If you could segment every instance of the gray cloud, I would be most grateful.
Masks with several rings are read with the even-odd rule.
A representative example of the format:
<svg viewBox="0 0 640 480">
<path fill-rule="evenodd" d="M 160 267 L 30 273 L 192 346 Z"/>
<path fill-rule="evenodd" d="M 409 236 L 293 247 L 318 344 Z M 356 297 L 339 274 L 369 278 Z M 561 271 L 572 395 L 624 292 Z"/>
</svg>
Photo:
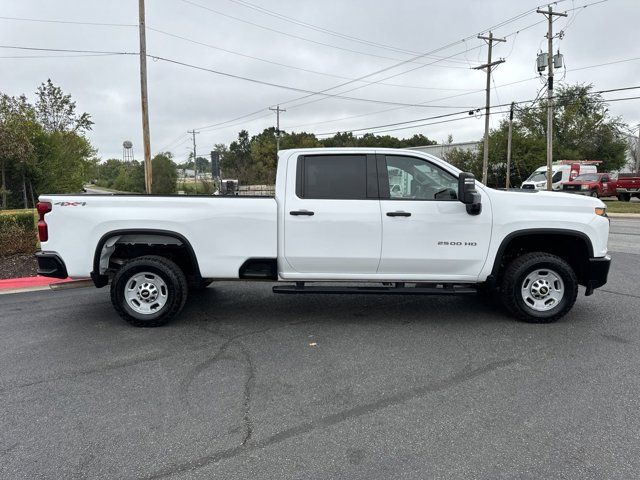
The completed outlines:
<svg viewBox="0 0 640 480">
<path fill-rule="evenodd" d="M 397 63 L 380 55 L 406 61 L 411 55 L 331 36 L 256 11 L 227 0 L 193 0 L 201 5 L 282 32 L 341 47 L 366 52 L 371 56 L 323 46 L 236 21 L 179 0 L 147 0 L 147 25 L 211 45 L 276 62 L 354 79 Z M 406 50 L 426 52 L 455 41 L 537 6 L 533 1 L 494 0 L 481 2 L 408 0 L 392 2 L 368 1 L 252 0 L 256 5 L 341 33 Z M 203 130 L 198 137 L 199 151 L 208 151 L 214 143 L 232 141 L 243 126 L 253 134 L 274 123 L 274 115 L 268 115 L 268 106 L 289 101 L 303 94 L 224 77 L 168 63 L 149 60 L 150 119 L 153 151 L 168 145 L 180 160 L 187 155 L 187 129 L 226 121 L 263 108 L 266 118 L 221 128 Z M 102 158 L 120 157 L 122 140 L 132 139 L 137 159 L 142 157 L 138 59 L 135 55 L 114 57 L 2 58 L 2 91 L 14 95 L 25 93 L 32 96 L 38 84 L 49 77 L 74 97 L 80 110 L 90 112 L 96 123 L 90 137 Z M 634 37 L 640 12 L 638 0 L 612 0 L 572 12 L 568 18 L 556 20 L 556 30 L 565 29 L 565 37 L 556 43 L 567 62 L 566 83 L 593 83 L 598 90 L 633 85 L 640 79 L 640 60 L 591 69 L 573 69 L 640 56 L 640 45 Z M 484 105 L 484 86 L 484 73 L 468 69 L 487 58 L 481 40 L 472 39 L 437 53 L 444 56 L 467 51 L 437 66 L 427 66 L 385 82 L 444 90 L 432 90 L 371 84 L 344 95 L 407 103 L 420 103 L 435 100 L 434 104 L 464 108 Z M 238 75 L 309 90 L 322 90 L 344 82 L 340 79 L 273 65 L 148 31 L 148 53 Z M 402 108 L 336 99 L 325 99 L 296 108 L 286 105 L 281 127 L 318 133 L 380 125 L 452 112 L 441 108 Z M 5 45 L 136 52 L 138 48 L 137 28 L 54 24 L 0 20 L 0 43 Z M 496 69 L 494 79 L 498 88 L 492 91 L 492 104 L 533 98 L 541 86 L 539 79 L 503 86 L 512 82 L 535 77 L 534 62 L 537 51 L 545 47 L 546 24 L 524 28 L 545 18 L 534 13 L 494 30 L 499 37 L 522 30 L 495 48 L 495 55 L 508 60 Z M 137 2 L 130 0 L 103 2 L 71 0 L 63 2 L 14 2 L 3 0 L 2 16 L 116 23 L 137 23 Z M 470 117 L 462 121 L 402 130 L 392 134 L 405 137 L 419 132 L 441 142 L 451 133 L 456 140 L 480 139 L 484 121 Z M 640 122 L 637 100 L 611 103 L 610 112 L 633 124 Z M 565 0 L 556 6 L 559 11 L 577 7 L 595 0 Z M 410 63 L 368 79 L 375 80 L 418 66 Z M 37 53 L 0 49 L 0 56 L 33 55 Z M 363 84 L 357 83 L 331 92 L 338 93 Z M 631 95 L 607 94 L 608 98 Z M 496 125 L 500 117 L 494 116 L 491 122 Z M 467 95 L 437 100 L 462 93 Z"/>
</svg>

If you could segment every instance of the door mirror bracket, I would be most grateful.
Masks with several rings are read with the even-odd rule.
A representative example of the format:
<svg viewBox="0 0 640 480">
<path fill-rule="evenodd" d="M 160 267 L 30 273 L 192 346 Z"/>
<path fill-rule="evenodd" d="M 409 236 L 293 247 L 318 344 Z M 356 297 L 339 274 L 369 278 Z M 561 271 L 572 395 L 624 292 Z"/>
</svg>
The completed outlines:
<svg viewBox="0 0 640 480">
<path fill-rule="evenodd" d="M 473 174 L 464 172 L 458 176 L 458 197 L 460 201 L 466 205 L 467 213 L 471 215 L 477 215 L 481 213 L 482 208 L 481 199 L 481 195 L 476 191 L 475 178 Z"/>
</svg>

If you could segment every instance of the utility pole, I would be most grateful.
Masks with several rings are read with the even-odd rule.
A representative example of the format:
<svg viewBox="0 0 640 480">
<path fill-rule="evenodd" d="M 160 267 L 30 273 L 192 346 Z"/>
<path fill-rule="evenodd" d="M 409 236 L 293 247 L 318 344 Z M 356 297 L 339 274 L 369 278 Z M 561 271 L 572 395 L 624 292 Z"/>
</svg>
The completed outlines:
<svg viewBox="0 0 640 480">
<path fill-rule="evenodd" d="M 479 70 L 486 69 L 486 94 L 485 117 L 484 150 L 483 159 L 482 181 L 483 185 L 487 183 L 488 170 L 489 134 L 490 97 L 491 78 L 491 74 L 493 67 L 505 62 L 504 58 L 493 62 L 492 61 L 492 50 L 494 42 L 506 42 L 506 39 L 502 38 L 494 38 L 491 30 L 488 37 L 480 35 L 476 38 L 487 41 L 488 47 L 488 58 L 486 64 L 473 68 Z"/>
<path fill-rule="evenodd" d="M 147 194 L 152 193 L 152 169 L 150 141 L 149 122 L 148 104 L 147 81 L 146 29 L 145 22 L 145 7 L 144 0 L 139 0 L 139 29 L 140 51 L 140 71 L 141 93 L 142 123 L 143 135 L 144 157 L 145 189 Z"/>
<path fill-rule="evenodd" d="M 638 138 L 636 146 L 636 156 L 635 169 L 636 173 L 640 173 L 640 123 L 638 126 L 639 130 L 638 134 Z"/>
<path fill-rule="evenodd" d="M 510 187 L 510 168 L 511 164 L 512 142 L 512 129 L 513 125 L 514 109 L 515 104 L 516 103 L 512 102 L 510 107 L 509 122 L 508 134 L 507 153 L 506 180 L 505 186 L 508 190 Z"/>
<path fill-rule="evenodd" d="M 193 149 L 194 171 L 194 189 L 196 195 L 197 193 L 197 161 L 196 144 L 195 135 L 201 133 L 194 130 L 190 130 L 192 131 L 188 131 L 188 133 L 192 134 L 193 144 Z"/>
<path fill-rule="evenodd" d="M 552 6 L 548 5 L 548 10 L 536 10 L 537 13 L 544 14 L 548 20 L 548 31 L 547 35 L 548 43 L 548 52 L 547 65 L 548 71 L 547 106 L 547 190 L 552 191 L 552 173 L 553 151 L 553 86 L 554 68 L 553 45 L 553 22 L 554 16 L 558 16 L 567 17 L 567 13 L 553 12 Z"/>
<path fill-rule="evenodd" d="M 269 107 L 269 110 L 276 112 L 277 125 L 276 128 L 276 151 L 278 152 L 280 148 L 280 112 L 286 112 L 286 109 L 284 109 L 280 108 L 278 104 L 275 108 L 273 107 Z"/>
</svg>

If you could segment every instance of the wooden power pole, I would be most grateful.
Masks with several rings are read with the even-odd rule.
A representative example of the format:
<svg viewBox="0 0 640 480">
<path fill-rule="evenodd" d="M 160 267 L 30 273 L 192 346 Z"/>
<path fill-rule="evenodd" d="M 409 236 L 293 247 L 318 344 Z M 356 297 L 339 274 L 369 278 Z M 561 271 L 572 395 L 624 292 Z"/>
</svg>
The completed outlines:
<svg viewBox="0 0 640 480">
<path fill-rule="evenodd" d="M 198 179 L 197 174 L 198 173 L 197 166 L 197 161 L 196 142 L 195 135 L 201 132 L 199 132 L 194 130 L 188 131 L 192 136 L 193 144 L 193 149 L 194 171 L 194 191 L 196 195 L 197 193 L 197 183 Z"/>
<path fill-rule="evenodd" d="M 144 0 L 139 0 L 139 27 L 140 49 L 140 71 L 141 93 L 142 121 L 143 134 L 144 156 L 145 188 L 147 194 L 152 193 L 152 168 L 150 143 L 149 120 L 148 105 L 147 82 L 146 30 L 145 21 L 145 7 Z"/>
<path fill-rule="evenodd" d="M 552 190 L 552 182 L 553 142 L 553 88 L 554 68 L 553 45 L 553 22 L 554 16 L 561 16 L 566 17 L 567 13 L 554 12 L 550 5 L 547 10 L 542 10 L 538 9 L 536 13 L 541 13 L 548 17 L 548 30 L 547 34 L 548 44 L 548 55 L 547 62 L 548 74 L 547 97 L 547 190 Z"/>
<path fill-rule="evenodd" d="M 511 166 L 512 144 L 512 132 L 514 112 L 514 102 L 512 102 L 510 108 L 508 133 L 507 150 L 506 178 L 505 186 L 508 190 L 510 187 L 510 170 Z"/>
<path fill-rule="evenodd" d="M 286 112 L 286 109 L 284 109 L 280 108 L 278 104 L 275 108 L 273 107 L 269 107 L 269 110 L 276 112 L 276 150 L 278 152 L 280 148 L 280 112 Z"/>
<path fill-rule="evenodd" d="M 487 63 L 473 68 L 479 70 L 486 69 L 486 94 L 485 117 L 484 149 L 483 160 L 482 181 L 483 185 L 487 183 L 488 170 L 489 134 L 490 97 L 491 77 L 491 73 L 494 67 L 504 62 L 504 59 L 497 60 L 492 62 L 492 48 L 494 42 L 506 42 L 506 38 L 494 38 L 492 32 L 489 32 L 489 36 L 478 35 L 478 38 L 486 41 L 488 45 L 488 56 Z"/>
</svg>

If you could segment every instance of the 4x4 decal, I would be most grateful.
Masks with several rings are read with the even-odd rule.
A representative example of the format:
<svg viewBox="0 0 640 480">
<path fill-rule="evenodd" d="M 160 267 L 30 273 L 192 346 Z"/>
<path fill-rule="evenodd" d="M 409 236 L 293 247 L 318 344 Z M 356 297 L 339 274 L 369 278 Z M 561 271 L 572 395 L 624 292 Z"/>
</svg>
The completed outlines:
<svg viewBox="0 0 640 480">
<path fill-rule="evenodd" d="M 61 207 L 74 206 L 85 206 L 86 204 L 86 202 L 70 202 L 63 201 L 59 202 L 55 202 L 54 205 L 63 206 Z"/>
</svg>

